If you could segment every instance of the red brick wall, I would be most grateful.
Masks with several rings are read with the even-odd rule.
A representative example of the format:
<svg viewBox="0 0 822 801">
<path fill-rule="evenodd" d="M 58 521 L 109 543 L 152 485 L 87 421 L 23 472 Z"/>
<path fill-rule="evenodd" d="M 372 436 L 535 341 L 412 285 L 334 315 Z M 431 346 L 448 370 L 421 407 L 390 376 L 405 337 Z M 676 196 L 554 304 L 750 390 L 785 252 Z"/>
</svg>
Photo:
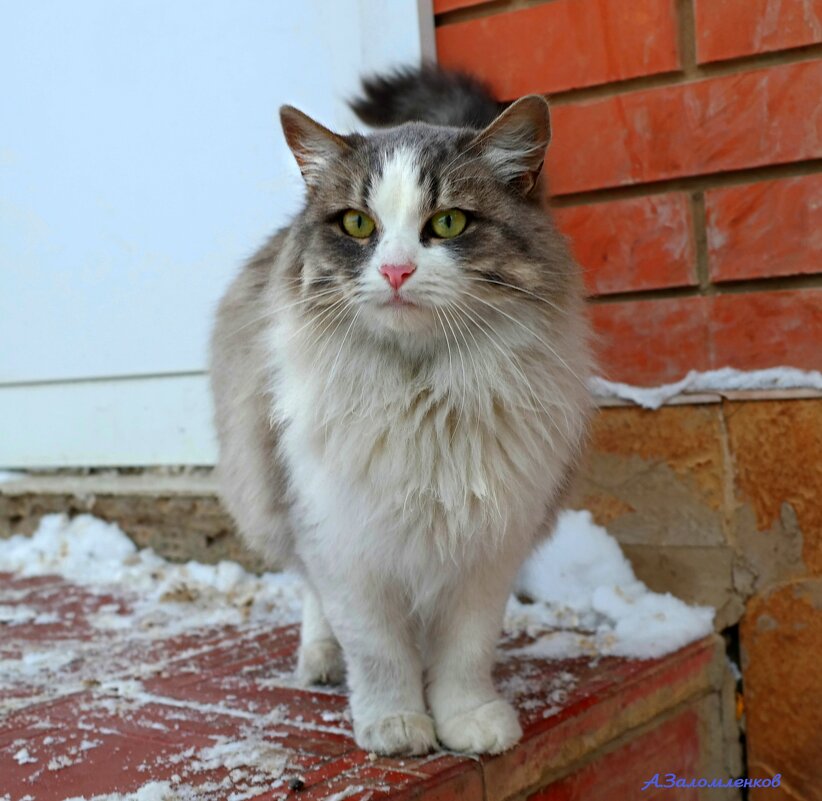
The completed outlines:
<svg viewBox="0 0 822 801">
<path fill-rule="evenodd" d="M 822 370 L 822 0 L 435 0 L 438 58 L 442 65 L 466 69 L 487 81 L 502 100 L 533 92 L 548 94 L 553 102 L 554 141 L 550 149 L 547 172 L 560 227 L 573 239 L 574 250 L 585 271 L 604 375 L 642 385 L 675 380 L 689 370 L 730 366 L 752 369 L 783 365 Z"/>
</svg>

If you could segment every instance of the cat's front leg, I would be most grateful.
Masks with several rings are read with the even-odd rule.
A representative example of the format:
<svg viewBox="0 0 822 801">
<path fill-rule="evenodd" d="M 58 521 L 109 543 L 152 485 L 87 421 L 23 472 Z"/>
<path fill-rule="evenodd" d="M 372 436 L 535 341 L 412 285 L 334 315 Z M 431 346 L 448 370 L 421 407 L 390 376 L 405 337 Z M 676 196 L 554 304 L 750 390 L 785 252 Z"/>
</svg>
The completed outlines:
<svg viewBox="0 0 822 801">
<path fill-rule="evenodd" d="M 335 581 L 316 581 L 328 619 L 343 649 L 346 664 L 355 737 L 358 745 L 366 750 L 386 755 L 407 755 L 424 754 L 435 748 L 437 743 L 433 722 L 426 710 L 422 682 L 422 667 L 413 620 L 398 593 L 389 584 L 376 584 L 352 571 L 344 577 L 337 576 Z"/>
<path fill-rule="evenodd" d="M 306 583 L 303 589 L 303 603 L 301 633 L 297 672 L 301 683 L 305 685 L 318 684 L 330 684 L 335 685 L 341 683 L 344 677 L 345 669 L 341 648 L 324 614 L 320 599 L 314 590 Z"/>
<path fill-rule="evenodd" d="M 503 568 L 494 575 L 494 570 L 464 578 L 460 585 L 452 589 L 448 605 L 428 632 L 426 656 L 428 701 L 435 720 L 438 738 L 446 747 L 458 751 L 474 753 L 499 753 L 513 746 L 523 736 L 516 712 L 510 704 L 502 699 L 494 687 L 491 675 L 495 657 L 495 651 L 511 581 Z"/>
</svg>

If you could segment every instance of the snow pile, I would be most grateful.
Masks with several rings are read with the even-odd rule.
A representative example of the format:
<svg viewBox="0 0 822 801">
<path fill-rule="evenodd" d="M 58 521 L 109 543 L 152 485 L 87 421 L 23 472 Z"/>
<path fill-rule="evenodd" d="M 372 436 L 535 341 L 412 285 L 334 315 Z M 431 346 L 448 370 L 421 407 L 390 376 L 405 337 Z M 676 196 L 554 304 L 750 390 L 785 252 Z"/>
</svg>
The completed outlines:
<svg viewBox="0 0 822 801">
<path fill-rule="evenodd" d="M 742 371 L 727 367 L 706 372 L 690 371 L 681 381 L 656 387 L 639 387 L 594 377 L 589 380 L 589 387 L 596 398 L 618 398 L 631 401 L 645 408 L 656 409 L 672 398 L 683 393 L 713 392 L 717 393 L 748 390 L 799 389 L 822 390 L 822 373 L 787 367 L 781 367 L 752 371 Z"/>
<path fill-rule="evenodd" d="M 118 605 L 102 608 L 94 618 L 95 625 L 101 628 L 136 628 L 165 636 L 192 629 L 249 623 L 284 625 L 298 621 L 300 612 L 300 589 L 298 579 L 292 575 L 269 573 L 258 576 L 248 573 L 237 563 L 224 561 L 214 566 L 191 561 L 185 564 L 170 563 L 149 549 L 139 550 L 119 527 L 88 515 L 80 515 L 70 520 L 64 515 L 44 516 L 34 536 L 16 535 L 0 542 L 0 572 L 15 572 L 25 576 L 56 574 L 83 586 L 117 585 L 118 590 L 134 594 L 132 614 L 123 614 Z M 11 617 L 11 613 L 3 607 L 0 617 Z M 18 608 L 16 616 L 25 616 L 27 612 Z"/>
<path fill-rule="evenodd" d="M 639 658 L 655 658 L 671 652 L 711 632 L 714 610 L 708 607 L 692 607 L 669 594 L 653 593 L 635 577 L 630 564 L 607 531 L 593 522 L 590 512 L 565 510 L 560 516 L 554 535 L 537 550 L 522 568 L 518 581 L 517 594 L 533 599 L 533 603 L 523 603 L 513 597 L 509 602 L 505 624 L 508 634 L 525 632 L 538 638 L 533 644 L 518 652 L 545 658 L 569 658 L 587 655 L 609 655 Z"/>
</svg>

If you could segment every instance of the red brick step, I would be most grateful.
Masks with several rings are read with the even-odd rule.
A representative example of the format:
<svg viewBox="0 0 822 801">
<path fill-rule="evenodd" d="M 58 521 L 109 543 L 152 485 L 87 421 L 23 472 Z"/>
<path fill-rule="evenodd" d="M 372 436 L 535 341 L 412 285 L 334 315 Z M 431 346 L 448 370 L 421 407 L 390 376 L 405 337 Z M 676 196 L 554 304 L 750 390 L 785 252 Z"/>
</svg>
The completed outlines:
<svg viewBox="0 0 822 801">
<path fill-rule="evenodd" d="M 525 731 L 523 743 L 505 754 L 479 759 L 439 752 L 420 759 L 386 759 L 363 753 L 353 742 L 345 692 L 298 688 L 292 678 L 297 640 L 296 626 L 270 630 L 258 625 L 206 629 L 166 638 L 153 637 L 150 631 L 94 627 L 94 616 L 102 609 L 128 610 L 129 597 L 103 596 L 56 578 L 27 579 L 0 574 L 0 604 L 36 610 L 43 617 L 3 626 L 0 641 L 0 799 L 49 801 L 135 791 L 153 781 L 197 789 L 201 799 L 322 799 L 341 792 L 350 799 L 481 799 L 501 801 L 532 792 L 540 800 L 633 797 L 654 773 L 675 772 L 690 776 L 705 768 L 708 748 L 703 736 L 719 703 L 721 645 L 712 637 L 659 660 L 632 661 L 610 658 L 550 662 L 528 655 L 528 638 L 501 642 L 497 680 L 504 693 L 518 706 Z M 21 674 L 19 661 L 45 652 L 42 669 Z M 613 780 L 614 764 L 624 765 L 618 796 L 606 793 Z M 305 785 L 298 792 L 287 785 L 296 777 Z M 692 798 L 668 793 L 665 798 Z"/>
</svg>

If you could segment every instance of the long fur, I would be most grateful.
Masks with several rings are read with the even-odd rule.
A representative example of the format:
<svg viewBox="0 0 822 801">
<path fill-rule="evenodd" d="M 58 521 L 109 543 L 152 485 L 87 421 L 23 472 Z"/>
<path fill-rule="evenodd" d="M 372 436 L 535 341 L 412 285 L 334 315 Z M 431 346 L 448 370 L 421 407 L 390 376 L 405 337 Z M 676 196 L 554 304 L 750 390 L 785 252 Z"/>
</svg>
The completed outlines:
<svg viewBox="0 0 822 801">
<path fill-rule="evenodd" d="M 516 716 L 490 683 L 494 649 L 511 583 L 528 552 L 548 533 L 580 454 L 591 405 L 585 386 L 590 364 L 579 274 L 541 202 L 534 183 L 549 136 L 547 108 L 541 98 L 524 98 L 493 121 L 500 107 L 473 79 L 425 69 L 366 81 L 366 97 L 354 106 L 366 121 L 400 125 L 369 136 L 338 137 L 292 109 L 283 110 L 284 129 L 307 181 L 307 203 L 290 227 L 275 235 L 235 279 L 220 307 L 212 342 L 212 371 L 223 495 L 247 542 L 274 564 L 298 569 L 307 583 L 299 670 L 304 681 L 338 680 L 347 667 L 355 732 L 359 745 L 383 753 L 422 753 L 440 742 L 454 750 L 500 752 L 521 735 Z M 425 220 L 442 207 L 471 210 L 466 232 L 450 241 L 430 238 Z M 353 240 L 340 229 L 339 213 L 347 208 L 364 209 L 379 225 L 368 241 Z M 407 263 L 416 267 L 398 299 L 380 273 L 380 265 Z"/>
<path fill-rule="evenodd" d="M 493 100 L 485 86 L 473 76 L 455 71 L 445 71 L 432 65 L 419 68 L 402 68 L 388 74 L 370 76 L 363 79 L 363 94 L 351 102 L 351 107 L 364 123 L 377 127 L 387 127 L 415 121 L 447 126 L 458 126 L 480 129 L 491 123 L 506 105 Z"/>
</svg>

